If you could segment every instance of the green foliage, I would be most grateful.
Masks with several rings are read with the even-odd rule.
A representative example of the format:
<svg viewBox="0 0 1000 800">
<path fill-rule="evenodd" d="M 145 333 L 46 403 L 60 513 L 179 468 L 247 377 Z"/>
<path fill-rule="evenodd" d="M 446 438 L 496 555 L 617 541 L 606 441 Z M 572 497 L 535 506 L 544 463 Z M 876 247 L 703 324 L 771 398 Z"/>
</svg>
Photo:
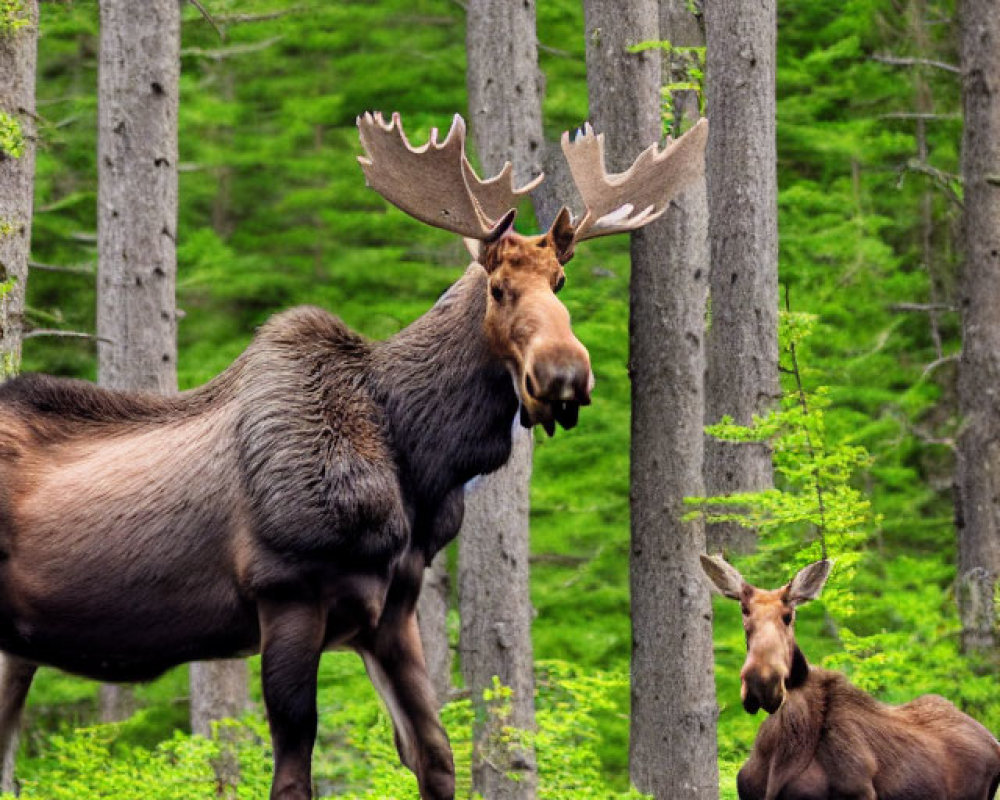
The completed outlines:
<svg viewBox="0 0 1000 800">
<path fill-rule="evenodd" d="M 30 22 L 25 5 L 23 0 L 0 0 L 0 36 L 5 36 L 10 35 L 28 26 Z"/>
<path fill-rule="evenodd" d="M 706 47 L 673 45 L 669 40 L 649 40 L 627 47 L 629 53 L 638 53 L 650 50 L 662 50 L 663 57 L 671 62 L 671 79 L 661 87 L 663 128 L 666 134 L 677 136 L 684 132 L 680 124 L 685 121 L 676 117 L 674 102 L 675 92 L 692 91 L 697 93 L 699 111 L 703 116 L 705 111 L 704 90 Z"/>
<path fill-rule="evenodd" d="M 14 117 L 0 110 L 0 157 L 7 156 L 14 158 L 20 158 L 24 153 L 25 142 L 19 121 Z"/>
<path fill-rule="evenodd" d="M 796 350 L 812 332 L 817 321 L 814 315 L 786 311 L 781 313 L 779 342 L 786 365 L 782 367 L 787 383 L 779 407 L 745 427 L 737 424 L 729 417 L 705 429 L 712 436 L 725 441 L 770 444 L 775 474 L 775 489 L 704 498 L 687 498 L 688 503 L 700 509 L 687 517 L 703 516 L 707 522 L 734 522 L 760 532 L 762 544 L 757 555 L 748 560 L 750 574 L 774 577 L 827 555 L 837 561 L 837 567 L 824 595 L 825 605 L 841 620 L 851 615 L 853 597 L 848 589 L 861 557 L 861 549 L 874 527 L 870 502 L 852 483 L 857 473 L 871 464 L 869 453 L 850 439 L 832 439 L 825 424 L 830 395 L 824 387 L 811 392 L 804 388 Z"/>
<path fill-rule="evenodd" d="M 267 728 L 260 716 L 250 716 L 243 720 L 220 723 L 211 740 L 178 732 L 152 745 L 134 743 L 134 722 L 70 729 L 34 743 L 38 754 L 19 763 L 23 800 L 76 800 L 81 797 L 116 800 L 155 796 L 159 800 L 198 800 L 218 793 L 215 765 L 228 754 L 239 766 L 234 798 L 254 798 L 266 795 L 272 773 Z M 639 800 L 643 795 L 609 786 L 598 754 L 601 744 L 599 718 L 616 714 L 615 693 L 627 688 L 627 675 L 581 669 L 564 662 L 551 661 L 539 663 L 537 729 L 532 732 L 515 731 L 504 725 L 508 743 L 531 744 L 536 748 L 539 771 L 539 799 L 556 800 L 569 797 L 598 800 Z M 322 795 L 357 800 L 417 797 L 414 775 L 401 766 L 393 743 L 392 721 L 368 684 L 358 659 L 347 653 L 324 657 L 320 689 L 321 731 L 314 761 L 314 777 Z M 458 796 L 469 796 L 473 706 L 468 700 L 458 700 L 445 706 L 441 718 L 451 734 L 458 778 Z M 511 691 L 498 683 L 488 692 L 491 709 L 502 719 L 509 711 Z M 338 702 L 329 702 L 336 683 Z"/>
<path fill-rule="evenodd" d="M 25 764 L 20 772 L 21 798 L 43 800 L 77 800 L 82 797 L 118 800 L 155 796 L 159 800 L 197 800 L 218 794 L 219 786 L 213 765 L 226 749 L 235 750 L 240 778 L 236 798 L 252 798 L 267 795 L 270 781 L 270 765 L 262 739 L 266 734 L 260 723 L 228 722 L 220 725 L 212 739 L 188 736 L 178 732 L 152 749 L 121 744 L 118 740 L 119 726 L 105 725 L 51 736 L 42 756 Z"/>
</svg>

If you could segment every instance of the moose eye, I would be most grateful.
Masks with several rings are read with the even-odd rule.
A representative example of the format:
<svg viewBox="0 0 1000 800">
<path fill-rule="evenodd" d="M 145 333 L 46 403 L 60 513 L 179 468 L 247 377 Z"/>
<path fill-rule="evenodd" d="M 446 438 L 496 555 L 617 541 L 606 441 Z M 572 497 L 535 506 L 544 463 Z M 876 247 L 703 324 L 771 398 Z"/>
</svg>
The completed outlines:
<svg viewBox="0 0 1000 800">
<path fill-rule="evenodd" d="M 557 293 L 564 287 L 566 279 L 564 275 L 560 275 L 554 287 L 553 292 Z"/>
<path fill-rule="evenodd" d="M 494 300 L 498 303 L 502 303 L 504 295 L 503 288 L 499 285 L 492 285 L 490 289 L 491 294 Z"/>
<path fill-rule="evenodd" d="M 790 626 L 793 620 L 793 616 L 791 612 L 786 612 L 782 618 L 783 621 L 786 626 Z"/>
</svg>

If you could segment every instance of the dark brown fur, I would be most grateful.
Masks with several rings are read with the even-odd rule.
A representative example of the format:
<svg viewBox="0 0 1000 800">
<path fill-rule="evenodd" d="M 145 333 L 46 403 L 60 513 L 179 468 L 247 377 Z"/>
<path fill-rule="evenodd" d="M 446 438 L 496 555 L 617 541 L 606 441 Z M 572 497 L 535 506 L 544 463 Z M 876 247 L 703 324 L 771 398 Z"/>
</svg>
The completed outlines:
<svg viewBox="0 0 1000 800">
<path fill-rule="evenodd" d="M 321 309 L 298 308 L 272 318 L 231 368 L 202 388 L 169 398 L 115 393 L 77 381 L 25 375 L 0 386 L 0 649 L 17 657 L 0 691 L 12 698 L 40 662 L 101 680 L 147 680 L 178 663 L 262 651 L 264 692 L 275 749 L 274 799 L 311 797 L 309 766 L 316 725 L 315 680 L 321 650 L 342 645 L 358 650 L 393 713 L 401 757 L 417 772 L 422 798 L 452 798 L 454 781 L 451 755 L 425 672 L 414 609 L 424 565 L 459 531 L 463 511 L 463 484 L 497 468 L 509 458 L 512 426 L 519 404 L 510 366 L 484 331 L 488 294 L 486 270 L 474 264 L 425 316 L 388 342 L 367 342 Z M 20 705 L 0 716 L 2 745 L 8 744 Z"/>
</svg>

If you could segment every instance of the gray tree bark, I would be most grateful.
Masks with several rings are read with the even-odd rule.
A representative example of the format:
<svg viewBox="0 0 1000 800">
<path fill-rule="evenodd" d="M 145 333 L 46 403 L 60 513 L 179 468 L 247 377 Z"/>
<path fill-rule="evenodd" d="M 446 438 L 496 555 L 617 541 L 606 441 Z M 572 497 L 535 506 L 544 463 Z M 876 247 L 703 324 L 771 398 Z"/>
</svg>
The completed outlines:
<svg viewBox="0 0 1000 800">
<path fill-rule="evenodd" d="M 177 113 L 179 70 L 180 15 L 178 0 L 159 0 L 138 6 L 121 0 L 102 0 L 100 7 L 99 115 L 98 160 L 98 291 L 97 295 L 98 383 L 113 389 L 176 392 L 175 240 L 177 207 Z M 107 684 L 100 689 L 101 721 L 117 721 L 131 715 L 134 704 L 129 688 Z"/>
<path fill-rule="evenodd" d="M 176 392 L 176 310 L 175 301 L 177 200 L 177 124 L 180 60 L 180 3 L 176 0 L 159 0 L 138 4 L 117 0 L 103 0 L 100 4 L 98 252 L 98 383 L 111 388 L 159 392 Z M 241 661 L 191 665 L 192 730 L 208 733 L 211 720 L 241 714 L 246 702 L 246 667 Z M 130 703 L 122 687 L 102 686 L 102 719 L 119 719 L 130 713 Z"/>
<path fill-rule="evenodd" d="M 452 654 L 448 633 L 447 620 L 450 592 L 450 576 L 448 572 L 446 551 L 440 551 L 425 571 L 417 607 L 417 614 L 428 673 L 435 691 L 439 706 L 447 702 L 451 686 Z"/>
<path fill-rule="evenodd" d="M 178 0 L 157 0 L 140 4 L 117 0 L 103 0 L 100 4 L 98 254 L 98 382 L 111 388 L 161 392 L 176 392 L 176 314 L 175 301 L 177 198 L 177 116 L 179 69 L 180 8 Z"/>
<path fill-rule="evenodd" d="M 21 155 L 0 152 L 0 278 L 0 380 L 15 372 L 20 362 L 24 307 L 31 234 L 36 134 L 35 115 L 35 75 L 37 52 L 38 0 L 26 0 L 18 28 L 5 33 L 0 28 L 0 111 L 16 121 L 20 127 L 23 144 Z"/>
<path fill-rule="evenodd" d="M 959 404 L 963 422 L 958 442 L 956 481 L 956 517 L 959 549 L 957 594 L 965 649 L 996 652 L 998 640 L 994 593 L 1000 574 L 1000 8 L 995 0 L 963 0 L 960 6 L 960 42 L 963 83 L 964 123 L 962 166 L 964 185 L 964 263 L 960 284 L 963 331 L 963 346 L 959 369 Z"/>
<path fill-rule="evenodd" d="M 707 216 L 704 183 L 676 199 L 663 219 L 632 235 L 631 257 L 629 370 L 632 384 L 630 589 L 632 625 L 630 775 L 637 788 L 658 798 L 717 798 L 716 736 L 717 712 L 714 687 L 710 600 L 699 574 L 698 556 L 705 548 L 703 525 L 682 522 L 684 496 L 700 493 L 703 447 L 704 314 L 708 279 Z M 630 54 L 626 48 L 644 40 L 669 39 L 677 45 L 697 45 L 697 31 L 684 28 L 691 20 L 682 0 L 659 7 L 654 0 L 589 0 L 585 5 L 588 81 L 592 124 L 606 135 L 608 170 L 623 171 L 646 145 L 660 139 L 661 66 L 658 51 Z M 674 101 L 677 108 L 693 108 L 686 125 L 696 121 L 698 103 L 685 94 Z"/>
<path fill-rule="evenodd" d="M 0 152 L 0 288 L 0 383 L 17 372 L 20 361 L 33 206 L 34 168 L 36 137 L 35 112 L 35 85 L 38 25 L 38 6 L 36 0 L 26 0 L 18 29 L 0 33 L 0 111 L 18 122 L 23 140 L 23 148 L 19 155 Z M 23 693 L 16 698 L 12 695 L 18 682 L 19 659 L 0 655 L 0 682 L 7 692 L 7 712 L 20 716 L 32 671 L 23 685 Z M 0 792 L 15 791 L 14 766 L 18 743 L 17 730 L 11 730 L 2 745 L 0 772 Z"/>
<path fill-rule="evenodd" d="M 775 60 L 776 36 L 776 0 L 762 0 L 753 3 L 706 2 L 705 9 L 707 44 L 706 86 L 707 114 L 711 122 L 706 155 L 709 220 L 711 321 L 706 344 L 706 422 L 713 423 L 728 414 L 741 424 L 749 424 L 754 414 L 765 414 L 779 397 L 777 328 L 778 292 Z M 769 488 L 773 483 L 770 448 L 762 444 L 729 444 L 707 439 L 705 457 L 705 484 L 709 496 Z M 750 550 L 756 541 L 753 533 L 731 523 L 708 526 L 708 545 L 712 549 Z"/>
<path fill-rule="evenodd" d="M 465 518 L 459 540 L 458 584 L 461 624 L 459 645 L 464 679 L 479 712 L 474 732 L 473 789 L 489 800 L 528 800 L 536 795 L 537 767 L 533 748 L 505 743 L 500 734 L 503 726 L 529 731 L 534 729 L 534 684 L 531 624 L 533 613 L 530 597 L 529 487 L 533 449 L 531 434 L 515 425 L 514 447 L 509 463 L 496 473 L 481 479 L 478 486 L 467 494 Z M 501 0 L 470 0 L 467 13 L 467 80 L 471 126 L 479 160 L 487 174 L 495 174 L 508 159 L 520 184 L 541 173 L 545 149 L 541 121 L 542 79 L 538 68 L 534 0 L 512 3 Z M 481 698 L 495 676 L 513 691 L 509 714 L 490 713 Z M 552 195 L 539 193 L 535 206 L 539 217 L 556 211 L 541 204 Z"/>
</svg>

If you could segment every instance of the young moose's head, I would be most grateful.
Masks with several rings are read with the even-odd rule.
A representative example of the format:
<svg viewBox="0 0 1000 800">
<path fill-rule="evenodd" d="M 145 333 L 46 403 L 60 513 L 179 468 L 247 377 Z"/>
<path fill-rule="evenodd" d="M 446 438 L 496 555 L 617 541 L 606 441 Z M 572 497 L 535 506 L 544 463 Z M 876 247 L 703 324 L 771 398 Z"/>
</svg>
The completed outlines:
<svg viewBox="0 0 1000 800">
<path fill-rule="evenodd" d="M 637 229 L 662 215 L 674 195 L 684 190 L 703 174 L 707 123 L 703 120 L 661 152 L 655 143 L 641 153 L 627 172 L 608 176 L 604 168 L 603 139 L 588 126 L 573 140 L 565 133 L 561 145 L 586 211 L 577 221 L 564 206 L 547 233 L 527 238 L 512 231 L 518 202 L 541 182 L 543 175 L 515 190 L 509 162 L 493 179 L 481 180 L 464 156 L 465 123 L 457 114 L 448 135 L 439 143 L 434 129 L 427 144 L 414 148 L 404 135 L 398 113 L 388 122 L 379 114 L 358 117 L 359 134 L 367 155 L 358 157 L 370 187 L 402 210 L 424 222 L 463 235 L 488 277 L 484 331 L 493 351 L 510 370 L 521 405 L 521 422 L 526 426 L 541 424 L 551 436 L 557 423 L 568 429 L 577 423 L 579 406 L 589 404 L 593 380 L 588 352 L 571 331 L 569 313 L 556 296 L 566 280 L 563 268 L 573 255 L 575 244 L 585 239 Z"/>
<path fill-rule="evenodd" d="M 736 569 L 721 557 L 701 555 L 702 568 L 723 596 L 740 601 L 747 644 L 747 657 L 740 674 L 742 702 L 746 711 L 753 715 L 762 707 L 769 713 L 775 713 L 784 702 L 787 690 L 801 683 L 809 669 L 794 640 L 795 607 L 819 596 L 831 570 L 832 562 L 828 560 L 818 561 L 800 570 L 789 584 L 775 590 L 762 590 L 747 583 Z"/>
</svg>

